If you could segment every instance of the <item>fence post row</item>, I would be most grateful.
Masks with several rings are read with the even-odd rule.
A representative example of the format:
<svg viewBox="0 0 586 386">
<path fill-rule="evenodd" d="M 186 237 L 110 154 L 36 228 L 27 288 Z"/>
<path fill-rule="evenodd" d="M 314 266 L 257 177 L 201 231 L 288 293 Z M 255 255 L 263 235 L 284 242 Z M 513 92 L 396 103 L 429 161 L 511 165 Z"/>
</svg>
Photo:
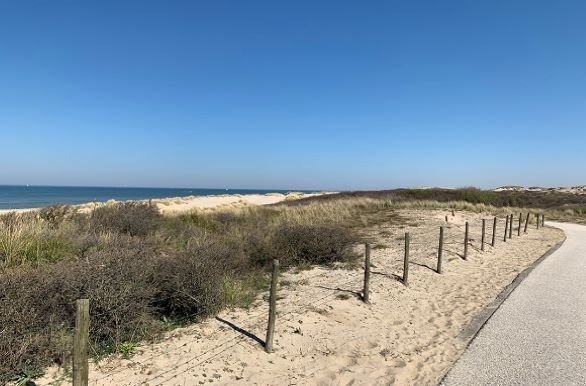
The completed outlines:
<svg viewBox="0 0 586 386">
<path fill-rule="evenodd" d="M 492 239 L 491 246 L 494 247 L 495 247 L 496 241 L 496 233 L 497 221 L 497 217 L 495 216 L 493 220 L 493 228 Z"/>
<path fill-rule="evenodd" d="M 410 237 L 409 232 L 405 232 L 405 246 L 404 263 L 403 282 L 406 287 L 408 284 L 408 280 L 409 260 L 409 249 Z"/>
<path fill-rule="evenodd" d="M 89 299 L 77 299 L 76 304 L 77 308 L 76 313 L 73 354 L 73 386 L 87 386 L 89 377 L 88 355 L 89 333 Z"/>
<path fill-rule="evenodd" d="M 465 229 L 464 248 L 464 260 L 466 260 L 468 255 L 468 251 L 469 233 L 469 224 L 467 221 L 465 224 Z"/>
<path fill-rule="evenodd" d="M 365 243 L 365 265 L 364 276 L 363 295 L 363 299 L 364 303 L 369 303 L 369 292 L 370 270 L 370 256 L 371 248 L 369 243 Z"/>
<path fill-rule="evenodd" d="M 265 349 L 267 353 L 271 353 L 274 351 L 273 344 L 275 327 L 276 317 L 276 304 L 277 290 L 279 271 L 279 260 L 274 258 L 273 262 L 273 266 L 271 282 L 269 301 L 269 317 L 268 322 L 267 333 L 265 343 Z"/>
<path fill-rule="evenodd" d="M 444 231 L 444 227 L 440 226 L 439 242 L 438 251 L 438 257 L 436 271 L 439 274 L 443 273 L 442 272 L 442 265 L 443 251 Z"/>
<path fill-rule="evenodd" d="M 528 211 L 526 218 L 524 229 L 524 233 L 527 233 L 528 229 L 528 226 L 530 217 L 530 213 Z"/>
</svg>

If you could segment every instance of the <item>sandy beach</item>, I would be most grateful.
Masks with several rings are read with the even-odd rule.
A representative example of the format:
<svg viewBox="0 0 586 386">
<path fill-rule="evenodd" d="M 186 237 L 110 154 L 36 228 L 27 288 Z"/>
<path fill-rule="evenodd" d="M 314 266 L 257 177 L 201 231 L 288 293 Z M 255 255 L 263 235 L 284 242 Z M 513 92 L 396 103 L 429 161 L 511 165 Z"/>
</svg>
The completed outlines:
<svg viewBox="0 0 586 386">
<path fill-rule="evenodd" d="M 305 193 L 297 192 L 291 192 L 286 194 L 280 193 L 254 194 L 234 194 L 218 195 L 178 197 L 155 199 L 150 200 L 154 204 L 158 207 L 161 213 L 170 215 L 193 210 L 220 209 L 225 208 L 225 209 L 242 207 L 252 205 L 262 205 L 275 204 L 283 201 L 300 199 L 313 196 L 333 193 L 329 192 Z M 72 206 L 80 212 L 87 213 L 96 208 L 101 206 L 114 204 L 120 201 L 112 200 L 105 202 L 92 202 Z M 27 208 L 25 209 L 0 209 L 0 214 L 11 212 L 25 212 L 41 209 L 39 208 Z M 150 202 L 147 200 L 136 200 L 139 202 Z"/>
<path fill-rule="evenodd" d="M 475 316 L 487 305 L 525 268 L 563 238 L 563 233 L 555 228 L 530 229 L 529 234 L 502 242 L 503 219 L 498 224 L 496 247 L 486 246 L 484 253 L 479 247 L 481 218 L 492 218 L 489 214 L 456 213 L 447 223 L 443 275 L 435 272 L 438 227 L 444 224 L 445 211 L 400 210 L 394 224 L 385 223 L 367 230 L 373 246 L 370 304 L 364 304 L 358 296 L 362 288 L 363 270 L 359 267 L 353 270 L 317 268 L 307 271 L 283 273 L 280 279 L 275 349 L 273 354 L 265 353 L 260 342 L 266 337 L 267 293 L 260 295 L 252 309 L 225 310 L 217 318 L 173 331 L 159 343 L 141 345 L 130 359 L 112 357 L 90 366 L 90 385 L 185 385 L 189 384 L 304 385 L 354 384 L 359 385 L 436 385 L 465 349 L 466 342 L 461 333 Z M 411 232 L 411 261 L 408 288 L 401 283 L 404 232 Z M 472 223 L 468 261 L 461 258 L 464 221 Z M 37 384 L 48 385 L 62 376 L 54 367 Z"/>
</svg>

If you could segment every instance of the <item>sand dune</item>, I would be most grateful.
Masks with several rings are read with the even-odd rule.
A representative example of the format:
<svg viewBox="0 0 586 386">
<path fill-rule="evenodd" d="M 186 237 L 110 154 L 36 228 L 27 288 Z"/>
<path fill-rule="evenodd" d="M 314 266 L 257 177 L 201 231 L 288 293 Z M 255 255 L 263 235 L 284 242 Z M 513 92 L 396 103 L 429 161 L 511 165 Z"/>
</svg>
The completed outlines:
<svg viewBox="0 0 586 386">
<path fill-rule="evenodd" d="M 235 194 L 200 196 L 194 196 L 154 199 L 150 201 L 158 207 L 163 214 L 173 214 L 198 209 L 206 209 L 215 208 L 215 209 L 240 207 L 250 205 L 264 205 L 273 204 L 287 200 L 292 200 L 332 193 L 328 192 L 307 193 L 291 192 L 286 194 L 278 193 L 256 194 L 249 194 L 245 195 Z M 112 200 L 105 202 L 92 202 L 73 206 L 80 212 L 87 213 L 96 208 L 102 206 L 115 204 L 120 201 Z M 22 212 L 36 210 L 39 208 L 28 208 L 26 209 L 0 209 L 0 214 L 13 211 Z M 150 200 L 136 200 L 140 202 L 147 202 Z"/>
<path fill-rule="evenodd" d="M 563 237 L 562 232 L 554 228 L 530 229 L 530 234 L 504 242 L 500 235 L 497 239 L 497 248 L 488 247 L 484 253 L 479 250 L 481 214 L 457 213 L 450 221 L 446 234 L 446 250 L 443 275 L 435 273 L 437 232 L 446 213 L 441 211 L 402 211 L 398 212 L 403 219 L 394 225 L 385 224 L 369 231 L 375 246 L 372 256 L 371 304 L 363 304 L 358 295 L 362 288 L 363 272 L 360 268 L 349 270 L 317 268 L 309 271 L 283 273 L 280 282 L 275 350 L 272 355 L 264 352 L 259 342 L 265 335 L 267 309 L 266 294 L 259 296 L 256 305 L 249 310 L 226 310 L 215 319 L 174 331 L 160 343 L 140 347 L 137 354 L 129 360 L 112 358 L 90 366 L 90 385 L 180 385 L 207 384 L 280 385 L 285 384 L 308 385 L 432 385 L 437 383 L 464 350 L 466 342 L 460 335 L 470 321 L 488 304 L 524 269 Z M 403 235 L 407 230 L 412 234 L 409 288 L 398 280 L 402 273 Z M 465 262 L 456 254 L 462 251 L 462 226 L 466 220 L 471 221 L 471 242 L 469 259 Z M 53 368 L 38 384 L 47 385 L 58 376 Z M 503 226 L 502 220 L 497 231 L 501 235 Z"/>
</svg>

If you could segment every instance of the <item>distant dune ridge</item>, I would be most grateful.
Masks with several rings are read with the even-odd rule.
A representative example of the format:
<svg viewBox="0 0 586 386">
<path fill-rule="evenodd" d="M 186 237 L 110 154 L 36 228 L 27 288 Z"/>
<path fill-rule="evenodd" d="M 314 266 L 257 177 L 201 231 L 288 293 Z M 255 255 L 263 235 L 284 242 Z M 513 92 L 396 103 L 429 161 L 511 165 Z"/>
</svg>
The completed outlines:
<svg viewBox="0 0 586 386">
<path fill-rule="evenodd" d="M 517 191 L 521 192 L 525 191 L 540 192 L 553 192 L 573 194 L 586 194 L 586 185 L 578 185 L 580 186 L 566 187 L 552 187 L 548 188 L 544 187 L 534 187 L 512 186 L 501 186 L 493 190 L 497 192 L 504 191 Z"/>
</svg>

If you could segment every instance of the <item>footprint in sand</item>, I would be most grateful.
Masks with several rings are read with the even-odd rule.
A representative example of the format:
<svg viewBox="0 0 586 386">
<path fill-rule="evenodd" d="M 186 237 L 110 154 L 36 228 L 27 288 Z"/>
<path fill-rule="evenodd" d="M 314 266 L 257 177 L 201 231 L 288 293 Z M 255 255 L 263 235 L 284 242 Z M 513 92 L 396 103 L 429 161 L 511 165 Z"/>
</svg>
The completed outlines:
<svg viewBox="0 0 586 386">
<path fill-rule="evenodd" d="M 395 368 L 403 368 L 406 366 L 406 362 L 403 360 L 399 358 L 396 358 L 391 361 L 390 360 L 389 366 Z"/>
</svg>

